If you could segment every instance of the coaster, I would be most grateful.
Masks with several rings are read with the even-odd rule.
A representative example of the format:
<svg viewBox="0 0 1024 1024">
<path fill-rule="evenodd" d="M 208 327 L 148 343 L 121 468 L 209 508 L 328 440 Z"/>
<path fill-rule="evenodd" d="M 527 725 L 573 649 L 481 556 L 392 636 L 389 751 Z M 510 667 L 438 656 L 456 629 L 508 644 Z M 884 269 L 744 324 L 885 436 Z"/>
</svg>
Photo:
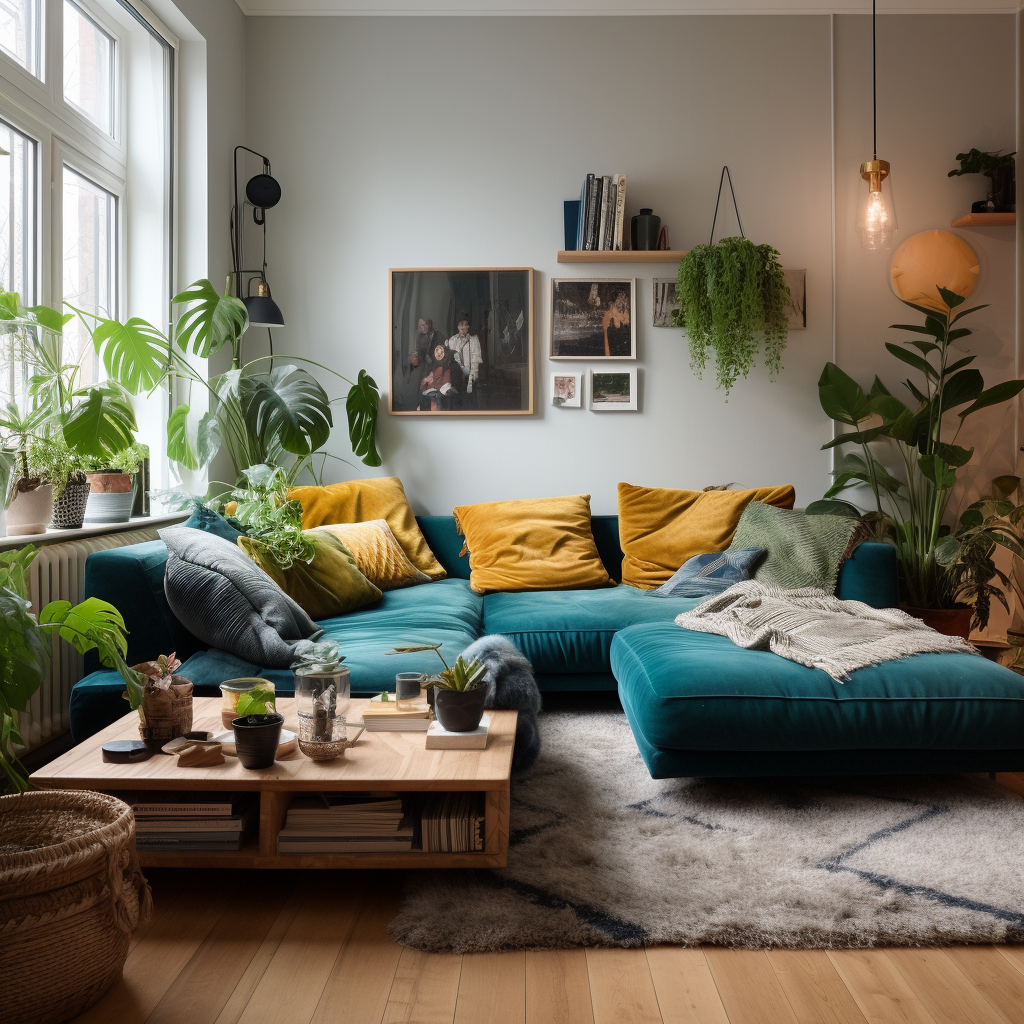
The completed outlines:
<svg viewBox="0 0 1024 1024">
<path fill-rule="evenodd" d="M 142 740 L 114 740 L 104 744 L 101 749 L 102 753 L 102 761 L 110 763 L 129 763 L 143 761 L 149 758 L 153 753 Z"/>
</svg>

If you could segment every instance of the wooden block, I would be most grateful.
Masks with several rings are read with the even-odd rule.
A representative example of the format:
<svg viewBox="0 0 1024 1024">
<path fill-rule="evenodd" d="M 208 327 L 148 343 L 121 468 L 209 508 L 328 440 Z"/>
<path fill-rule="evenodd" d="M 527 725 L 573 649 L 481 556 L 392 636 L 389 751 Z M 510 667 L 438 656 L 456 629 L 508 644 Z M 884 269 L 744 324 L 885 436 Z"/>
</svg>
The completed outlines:
<svg viewBox="0 0 1024 1024">
<path fill-rule="evenodd" d="M 220 743 L 212 743 L 196 742 L 188 746 L 181 748 L 178 752 L 177 767 L 196 767 L 223 764 L 225 761 Z"/>
</svg>

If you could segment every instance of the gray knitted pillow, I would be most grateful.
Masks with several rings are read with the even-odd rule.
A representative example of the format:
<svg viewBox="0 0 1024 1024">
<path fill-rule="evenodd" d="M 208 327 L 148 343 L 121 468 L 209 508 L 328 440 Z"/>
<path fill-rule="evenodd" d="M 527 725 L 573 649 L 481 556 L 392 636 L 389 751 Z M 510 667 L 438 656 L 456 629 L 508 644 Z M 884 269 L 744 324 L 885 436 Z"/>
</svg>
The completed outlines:
<svg viewBox="0 0 1024 1024">
<path fill-rule="evenodd" d="M 323 632 L 297 603 L 285 594 L 277 584 L 236 546 L 223 538 L 203 531 L 182 527 L 170 527 L 158 532 L 169 551 L 164 580 L 165 593 L 171 610 L 186 628 L 206 643 L 264 668 L 288 668 L 293 660 L 295 647 L 300 641 L 318 638 Z"/>
</svg>

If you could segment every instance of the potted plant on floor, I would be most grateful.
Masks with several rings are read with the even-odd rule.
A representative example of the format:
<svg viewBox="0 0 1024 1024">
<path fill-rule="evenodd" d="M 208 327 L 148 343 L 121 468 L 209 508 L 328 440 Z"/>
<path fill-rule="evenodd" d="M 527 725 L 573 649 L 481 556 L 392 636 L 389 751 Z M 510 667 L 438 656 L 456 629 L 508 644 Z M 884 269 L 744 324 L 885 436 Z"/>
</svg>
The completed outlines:
<svg viewBox="0 0 1024 1024">
<path fill-rule="evenodd" d="M 1015 539 L 994 521 L 1013 507 L 991 506 L 969 508 L 950 541 L 943 522 L 959 470 L 970 462 L 974 451 L 955 444 L 960 429 L 968 416 L 1010 400 L 1024 389 L 1024 380 L 1009 380 L 986 389 L 980 371 L 969 367 L 976 356 L 961 356 L 952 345 L 973 332 L 956 324 L 983 305 L 953 313 L 964 301 L 963 297 L 939 287 L 945 312 L 910 303 L 905 304 L 925 315 L 924 325 L 892 325 L 920 336 L 902 345 L 886 343 L 887 351 L 917 372 L 919 379 L 904 382 L 914 401 L 909 406 L 892 395 L 877 376 L 868 392 L 832 362 L 826 364 L 818 383 L 821 406 L 829 417 L 854 429 L 835 438 L 822 447 L 853 446 L 836 466 L 834 483 L 822 500 L 807 510 L 859 514 L 857 507 L 834 498 L 849 488 L 867 484 L 874 499 L 873 519 L 880 536 L 896 546 L 904 607 L 944 633 L 967 636 L 973 616 L 976 625 L 987 618 L 987 604 L 979 599 L 992 579 L 986 560 L 975 557 L 981 548 L 991 553 L 990 544 L 1014 549 Z M 876 450 L 883 443 L 898 455 L 900 467 L 895 473 L 879 459 Z"/>
</svg>

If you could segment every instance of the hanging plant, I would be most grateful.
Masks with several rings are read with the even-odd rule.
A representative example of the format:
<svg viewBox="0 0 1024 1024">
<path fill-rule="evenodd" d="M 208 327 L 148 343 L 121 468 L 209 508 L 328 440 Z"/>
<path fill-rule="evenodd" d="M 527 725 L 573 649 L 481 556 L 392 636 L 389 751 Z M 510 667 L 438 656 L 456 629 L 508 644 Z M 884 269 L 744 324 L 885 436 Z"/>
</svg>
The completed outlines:
<svg viewBox="0 0 1024 1024">
<path fill-rule="evenodd" d="M 755 362 L 760 336 L 764 338 L 764 362 L 770 374 L 775 377 L 782 368 L 781 358 L 788 336 L 787 307 L 791 300 L 778 252 L 769 245 L 755 245 L 746 238 L 728 237 L 716 244 L 700 245 L 689 251 L 680 264 L 677 291 L 681 309 L 675 314 L 675 325 L 685 329 L 688 337 L 692 369 L 700 379 L 706 366 L 709 348 L 715 352 L 717 386 L 724 389 L 727 397 L 738 377 L 747 377 Z"/>
</svg>

